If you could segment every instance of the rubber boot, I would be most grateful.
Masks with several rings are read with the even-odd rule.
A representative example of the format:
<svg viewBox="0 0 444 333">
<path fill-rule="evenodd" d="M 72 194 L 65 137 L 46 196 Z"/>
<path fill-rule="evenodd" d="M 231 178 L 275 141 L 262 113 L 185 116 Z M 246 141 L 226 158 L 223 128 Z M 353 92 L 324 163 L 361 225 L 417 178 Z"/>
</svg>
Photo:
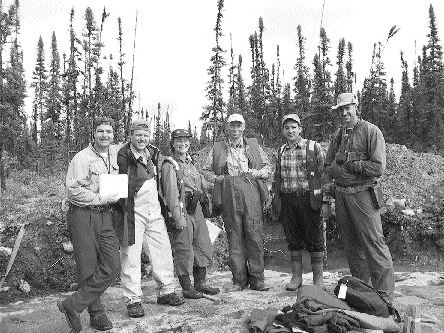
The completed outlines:
<svg viewBox="0 0 444 333">
<path fill-rule="evenodd" d="M 215 295 L 219 293 L 220 291 L 218 288 L 212 287 L 206 284 L 206 267 L 193 266 L 193 270 L 194 286 L 195 290 L 209 295 Z"/>
<path fill-rule="evenodd" d="M 313 284 L 319 286 L 323 287 L 323 266 L 324 252 L 311 252 L 310 254 L 312 267 L 313 275 Z"/>
<path fill-rule="evenodd" d="M 296 291 L 302 284 L 302 252 L 300 251 L 292 251 L 291 254 L 291 261 L 292 277 L 290 282 L 286 284 L 286 289 L 290 291 Z"/>
<path fill-rule="evenodd" d="M 182 289 L 182 293 L 184 298 L 192 299 L 196 299 L 203 298 L 203 294 L 200 292 L 195 290 L 191 283 L 191 280 L 189 275 L 179 275 L 178 277 L 180 285 L 181 285 Z"/>
</svg>

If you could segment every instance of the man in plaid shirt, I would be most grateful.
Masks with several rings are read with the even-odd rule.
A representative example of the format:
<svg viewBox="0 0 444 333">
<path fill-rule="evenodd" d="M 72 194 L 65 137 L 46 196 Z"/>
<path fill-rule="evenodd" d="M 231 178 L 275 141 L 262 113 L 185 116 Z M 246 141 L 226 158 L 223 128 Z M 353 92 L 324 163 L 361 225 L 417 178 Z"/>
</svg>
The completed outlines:
<svg viewBox="0 0 444 333">
<path fill-rule="evenodd" d="M 296 291 L 302 284 L 302 250 L 307 249 L 310 254 L 313 272 L 313 284 L 323 286 L 324 235 L 321 217 L 322 196 L 320 182 L 323 170 L 324 157 L 320 146 L 317 142 L 308 140 L 301 137 L 302 127 L 298 115 L 294 114 L 284 115 L 282 123 L 283 133 L 288 142 L 279 149 L 273 186 L 275 197 L 274 203 L 279 202 L 281 209 L 274 207 L 277 211 L 279 219 L 283 225 L 291 257 L 292 279 L 286 286 L 287 290 Z"/>
</svg>

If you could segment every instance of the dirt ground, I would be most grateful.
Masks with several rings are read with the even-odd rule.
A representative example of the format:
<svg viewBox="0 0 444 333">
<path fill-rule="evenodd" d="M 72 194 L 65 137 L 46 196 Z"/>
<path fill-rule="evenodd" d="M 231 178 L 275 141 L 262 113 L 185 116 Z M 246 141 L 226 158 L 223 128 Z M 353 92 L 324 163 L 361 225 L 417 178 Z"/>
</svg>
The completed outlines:
<svg viewBox="0 0 444 333">
<path fill-rule="evenodd" d="M 3 275 L 21 225 L 25 223 L 25 233 L 13 266 L 0 292 L 0 332 L 69 332 L 55 305 L 55 300 L 65 296 L 76 281 L 75 264 L 71 253 L 63 249 L 69 239 L 64 213 L 61 209 L 60 201 L 64 196 L 63 172 L 39 176 L 25 170 L 14 174 L 8 181 L 8 193 L 0 197 L 0 279 Z M 389 145 L 388 151 L 387 171 L 383 183 L 387 202 L 392 202 L 384 212 L 383 217 L 384 232 L 394 260 L 397 279 L 395 304 L 402 313 L 407 303 L 423 304 L 424 316 L 438 332 L 444 332 L 444 207 L 444 158 L 431 154 L 414 153 L 398 145 Z M 280 226 L 267 223 L 265 227 L 265 262 L 267 270 L 267 280 L 273 287 L 270 292 L 262 293 L 251 291 L 220 295 L 228 301 L 217 306 L 206 300 L 191 301 L 179 308 L 167 308 L 156 305 L 153 280 L 147 276 L 143 282 L 146 299 L 144 305 L 147 316 L 139 320 L 128 320 L 118 286 L 111 287 L 104 296 L 109 314 L 115 325 L 113 332 L 156 332 L 182 326 L 181 332 L 186 332 L 186 323 L 190 328 L 189 332 L 247 332 L 247 324 L 250 313 L 255 308 L 273 307 L 277 310 L 294 303 L 295 295 L 284 290 L 285 283 L 289 278 L 290 269 L 286 243 Z M 332 290 L 340 276 L 347 273 L 347 264 L 341 249 L 334 220 L 327 223 L 328 255 L 325 279 L 328 287 Z M 230 284 L 230 274 L 227 269 L 227 250 L 226 237 L 220 236 L 214 247 L 212 281 L 222 287 Z M 304 281 L 309 284 L 311 279 L 308 253 L 304 258 Z M 394 199 L 405 199 L 405 204 L 393 203 Z M 83 314 L 84 327 L 88 327 L 88 317 Z M 413 215 L 405 214 L 406 209 L 414 210 Z"/>
</svg>

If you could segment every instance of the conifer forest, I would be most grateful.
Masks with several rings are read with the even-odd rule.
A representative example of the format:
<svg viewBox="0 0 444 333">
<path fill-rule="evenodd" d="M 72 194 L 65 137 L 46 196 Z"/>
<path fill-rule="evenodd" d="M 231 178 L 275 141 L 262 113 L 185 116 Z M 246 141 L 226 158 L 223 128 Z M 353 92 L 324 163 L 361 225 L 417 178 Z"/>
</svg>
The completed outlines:
<svg viewBox="0 0 444 333">
<path fill-rule="evenodd" d="M 33 168 L 40 173 L 62 170 L 73 155 L 87 145 L 92 137 L 92 121 L 97 115 L 111 116 L 116 121 L 115 140 L 125 141 L 132 119 L 141 118 L 151 119 L 153 128 L 152 143 L 164 150 L 168 150 L 172 120 L 164 105 L 158 104 L 157 115 L 135 106 L 136 88 L 133 83 L 134 69 L 126 71 L 134 65 L 131 52 L 125 52 L 122 47 L 125 37 L 130 45 L 134 36 L 123 36 L 121 19 L 105 27 L 114 30 L 120 47 L 111 55 L 104 55 L 102 49 L 107 42 L 101 38 L 108 15 L 106 7 L 101 13 L 94 13 L 89 7 L 80 12 L 72 11 L 66 15 L 66 31 L 53 31 L 52 36 L 41 36 L 35 39 L 35 54 L 26 54 L 35 60 L 31 83 L 25 81 L 20 18 L 20 1 L 16 0 L 8 8 L 0 1 L 0 172 L 2 191 L 6 191 L 5 178 L 10 168 Z M 221 37 L 229 38 L 223 30 L 224 0 L 217 0 L 214 10 L 214 43 L 209 50 L 208 63 L 202 70 L 207 72 L 208 79 L 205 91 L 206 103 L 202 110 L 200 127 L 189 124 L 188 129 L 193 133 L 192 148 L 198 150 L 223 135 L 223 122 L 232 113 L 243 113 L 247 123 L 247 135 L 259 138 L 265 146 L 274 147 L 279 141 L 282 115 L 295 112 L 302 117 L 305 137 L 327 142 L 339 124 L 330 108 L 340 92 L 356 91 L 353 44 L 344 37 L 334 41 L 329 39 L 327 30 L 321 27 L 318 36 L 318 49 L 312 60 L 306 58 L 304 26 L 297 26 L 297 54 L 293 54 L 295 75 L 287 84 L 282 79 L 279 44 L 275 46 L 275 62 L 266 64 L 264 54 L 263 35 L 267 22 L 258 16 L 257 29 L 248 36 L 236 36 L 249 40 L 250 53 L 240 55 L 235 50 L 222 48 Z M 372 64 L 357 94 L 362 117 L 378 126 L 383 132 L 387 142 L 402 144 L 416 151 L 432 151 L 441 154 L 444 150 L 444 70 L 442 48 L 434 9 L 431 4 L 428 11 L 428 22 L 420 23 L 428 26 L 427 41 L 414 63 L 408 63 L 400 51 L 399 58 L 402 70 L 396 78 L 387 77 L 384 62 L 384 48 L 399 31 L 395 24 L 388 32 L 385 40 L 374 43 L 372 53 L 367 55 Z M 26 95 L 32 98 L 32 110 L 30 114 L 24 108 Z M 69 42 L 69 49 L 59 49 L 57 42 L 62 39 Z M 243 58 L 251 60 L 251 68 L 245 68 Z M 395 81 L 400 81 L 400 91 L 395 90 Z M 76 29 L 76 22 L 82 22 L 83 29 Z M 46 46 L 43 41 L 50 38 L 52 43 Z M 110 56 L 114 61 L 103 61 Z"/>
</svg>

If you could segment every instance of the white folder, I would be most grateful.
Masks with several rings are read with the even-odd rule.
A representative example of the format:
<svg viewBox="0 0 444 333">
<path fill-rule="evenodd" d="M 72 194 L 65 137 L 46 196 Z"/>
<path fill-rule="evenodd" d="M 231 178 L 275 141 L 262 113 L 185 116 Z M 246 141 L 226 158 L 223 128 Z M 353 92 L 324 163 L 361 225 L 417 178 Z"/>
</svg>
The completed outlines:
<svg viewBox="0 0 444 333">
<path fill-rule="evenodd" d="M 99 174 L 99 194 L 101 197 L 118 193 L 119 198 L 128 198 L 128 174 Z"/>
</svg>

